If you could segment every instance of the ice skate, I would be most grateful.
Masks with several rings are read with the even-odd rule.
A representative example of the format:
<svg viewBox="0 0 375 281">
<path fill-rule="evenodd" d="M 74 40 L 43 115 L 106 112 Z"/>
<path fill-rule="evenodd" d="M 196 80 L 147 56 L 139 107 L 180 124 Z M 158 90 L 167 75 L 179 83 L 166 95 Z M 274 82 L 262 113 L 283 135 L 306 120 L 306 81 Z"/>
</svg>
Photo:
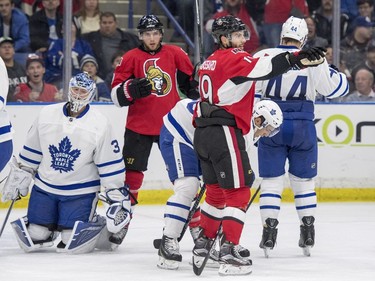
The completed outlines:
<svg viewBox="0 0 375 281">
<path fill-rule="evenodd" d="M 200 229 L 199 227 L 189 227 L 190 232 L 194 242 L 195 242 L 198 237 L 199 237 L 199 233 Z"/>
<path fill-rule="evenodd" d="M 301 247 L 305 256 L 311 256 L 310 251 L 313 246 L 314 246 L 315 240 L 315 233 L 314 224 L 315 218 L 312 216 L 306 216 L 302 218 L 303 225 L 300 226 L 300 232 L 299 247 Z"/>
<path fill-rule="evenodd" d="M 279 223 L 277 219 L 267 218 L 266 221 L 266 226 L 263 227 L 263 230 L 262 239 L 259 246 L 261 248 L 264 250 L 265 257 L 267 258 L 269 257 L 269 253 L 274 247 L 276 243 L 278 229 L 276 228 L 278 224 Z"/>
<path fill-rule="evenodd" d="M 214 239 L 210 239 L 203 234 L 203 229 L 199 228 L 199 232 L 198 237 L 195 241 L 195 245 L 192 252 L 193 252 L 193 257 L 192 261 L 194 265 L 200 268 L 206 256 L 208 255 L 212 245 L 214 243 Z M 214 256 L 212 258 L 216 259 Z"/>
<path fill-rule="evenodd" d="M 239 245 L 235 245 L 231 242 L 225 241 L 223 245 L 222 245 L 220 249 L 219 262 L 220 262 L 219 275 L 225 276 L 232 275 L 249 275 L 252 271 L 252 262 L 249 256 L 244 257 L 240 254 L 240 250 L 244 253 L 251 255 L 250 252 Z"/>
<path fill-rule="evenodd" d="M 174 270 L 178 269 L 179 265 L 179 264 L 182 260 L 182 256 L 179 251 L 179 245 L 177 239 L 178 238 L 171 238 L 164 235 L 163 235 L 158 253 L 159 257 L 159 261 L 157 265 L 159 268 L 164 269 Z"/>
<path fill-rule="evenodd" d="M 117 233 L 113 233 L 109 238 L 109 240 L 112 244 L 113 243 L 117 245 L 120 245 L 123 241 L 128 231 L 129 224 L 128 223 L 125 227 L 118 232 Z"/>
<path fill-rule="evenodd" d="M 216 243 L 215 248 L 213 248 L 211 249 L 209 258 L 206 263 L 205 267 L 210 268 L 216 268 L 218 269 L 220 265 L 219 262 L 219 255 L 220 247 L 219 243 Z M 198 266 L 199 267 L 201 263 L 204 258 L 199 257 L 195 257 L 196 263 Z M 189 264 L 192 264 L 193 262 L 194 261 L 190 261 Z M 198 230 L 199 231 L 199 228 L 198 226 Z M 198 232 L 198 234 L 200 233 Z M 194 252 L 193 253 L 194 255 Z"/>
</svg>

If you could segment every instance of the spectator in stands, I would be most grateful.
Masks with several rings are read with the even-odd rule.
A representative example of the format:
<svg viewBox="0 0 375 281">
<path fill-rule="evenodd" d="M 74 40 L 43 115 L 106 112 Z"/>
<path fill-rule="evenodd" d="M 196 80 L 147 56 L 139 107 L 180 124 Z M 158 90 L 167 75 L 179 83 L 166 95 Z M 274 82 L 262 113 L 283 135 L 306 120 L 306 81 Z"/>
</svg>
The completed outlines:
<svg viewBox="0 0 375 281">
<path fill-rule="evenodd" d="M 327 39 L 328 43 L 331 44 L 332 42 L 332 29 L 333 7 L 333 0 L 322 0 L 322 4 L 321 5 L 318 9 L 313 12 L 312 17 L 315 20 L 316 24 L 316 31 L 317 35 L 323 38 Z"/>
<path fill-rule="evenodd" d="M 365 17 L 369 17 L 372 22 L 375 22 L 374 5 L 374 0 L 357 0 L 357 5 L 359 16 Z"/>
<path fill-rule="evenodd" d="M 113 56 L 111 60 L 112 69 L 111 70 L 107 75 L 105 78 L 105 82 L 109 89 L 111 89 L 112 80 L 114 71 L 117 66 L 118 65 L 120 64 L 122 57 L 124 54 L 125 53 L 121 50 L 117 52 L 116 52 Z"/>
<path fill-rule="evenodd" d="M 80 67 L 83 72 L 87 72 L 95 82 L 96 84 L 96 92 L 93 100 L 96 101 L 107 102 L 111 102 L 111 98 L 110 91 L 104 80 L 101 77 L 97 76 L 98 69 L 98 65 L 97 61 L 93 56 L 89 55 L 86 55 L 82 58 Z"/>
<path fill-rule="evenodd" d="M 60 89 L 62 88 L 63 58 L 64 59 L 63 51 L 64 47 L 64 40 L 61 38 L 52 42 L 46 54 L 46 69 L 45 82 L 52 83 Z M 77 32 L 77 28 L 75 24 L 71 24 L 72 50 L 72 76 L 77 75 L 80 71 L 80 62 L 83 56 L 87 54 L 93 55 L 92 49 L 89 43 L 85 40 L 79 37 L 79 35 Z M 75 21 L 72 22 L 75 23 Z"/>
<path fill-rule="evenodd" d="M 322 0 L 321 6 L 312 13 L 312 17 L 316 23 L 316 31 L 317 35 L 326 39 L 327 39 L 328 43 L 332 45 L 332 36 L 333 4 L 333 0 Z M 347 33 L 347 29 L 349 21 L 349 18 L 343 14 L 341 14 L 340 23 L 340 37 L 341 39 L 345 37 Z"/>
<path fill-rule="evenodd" d="M 375 45 L 369 44 L 371 45 L 368 45 L 366 53 L 366 58 L 364 62 L 362 62 L 355 66 L 352 72 L 352 76 L 355 77 L 356 72 L 361 69 L 366 68 L 372 72 L 375 78 Z"/>
<path fill-rule="evenodd" d="M 223 11 L 214 14 L 211 20 L 207 21 L 206 26 L 206 30 L 211 33 L 212 26 L 214 19 L 228 15 L 232 15 L 242 20 L 242 21 L 250 32 L 250 40 L 246 41 L 244 46 L 244 50 L 250 53 L 254 53 L 260 46 L 259 38 L 256 26 L 256 24 L 248 12 L 245 5 L 242 0 L 225 0 L 223 5 L 224 9 Z M 278 34 L 279 39 L 280 34 Z"/>
<path fill-rule="evenodd" d="M 308 7 L 310 15 L 311 14 L 317 9 L 321 6 L 321 0 L 306 0 Z"/>
<path fill-rule="evenodd" d="M 374 0 L 356 0 L 357 4 L 358 16 L 356 17 L 366 17 L 370 19 L 372 21 L 370 22 L 375 22 L 374 7 Z M 349 34 L 353 31 L 356 18 L 355 18 L 348 27 L 347 34 Z"/>
<path fill-rule="evenodd" d="M 214 14 L 223 10 L 222 4 L 221 1 L 211 0 L 204 0 L 203 20 L 202 21 L 204 27 L 205 27 L 208 21 L 212 19 Z M 202 46 L 203 49 L 202 52 L 204 59 L 206 58 L 214 52 L 216 48 L 214 40 L 214 37 L 208 32 L 206 28 L 203 28 L 202 38 L 201 39 L 203 43 Z"/>
<path fill-rule="evenodd" d="M 31 40 L 30 47 L 33 52 L 46 52 L 51 42 L 58 39 L 63 37 L 62 36 L 63 16 L 58 12 L 58 8 L 60 4 L 60 0 L 42 0 L 43 9 L 33 14 L 30 18 L 30 36 Z"/>
<path fill-rule="evenodd" d="M 345 102 L 375 102 L 375 92 L 373 91 L 374 81 L 374 76 L 372 72 L 366 68 L 362 68 L 355 73 L 354 80 L 355 90 L 350 94 L 348 96 L 344 97 L 342 101 Z"/>
<path fill-rule="evenodd" d="M 340 58 L 347 68 L 351 72 L 356 65 L 365 61 L 366 57 L 366 53 L 367 47 L 372 38 L 373 31 L 372 30 L 375 24 L 368 18 L 360 17 L 356 17 L 354 24 L 354 29 L 352 34 L 348 35 L 341 41 L 340 46 Z"/>
<path fill-rule="evenodd" d="M 358 10 L 357 4 L 357 0 L 340 0 L 340 10 L 341 16 L 347 19 L 349 23 L 355 18 L 359 15 Z"/>
<path fill-rule="evenodd" d="M 125 32 L 118 28 L 116 16 L 111 12 L 103 12 L 100 16 L 100 29 L 97 31 L 91 32 L 83 35 L 83 38 L 87 40 L 90 44 L 94 53 L 94 57 L 98 60 L 99 70 L 98 75 L 101 77 L 105 77 L 111 70 L 111 59 L 115 53 L 121 50 L 125 52 L 139 46 L 140 44 L 138 37 L 134 34 L 129 32 Z"/>
<path fill-rule="evenodd" d="M 21 8 L 25 14 L 29 17 L 30 17 L 35 13 L 43 9 L 42 2 L 41 0 L 22 0 L 21 7 Z"/>
<path fill-rule="evenodd" d="M 30 54 L 26 62 L 26 71 L 28 79 L 28 83 L 22 83 L 17 86 L 15 93 L 15 97 L 16 101 L 27 102 L 57 102 L 62 101 L 62 95 L 54 85 L 43 82 L 43 77 L 45 72 L 44 61 L 41 57 L 36 54 Z"/>
<path fill-rule="evenodd" d="M 321 47 L 325 48 L 328 46 L 328 42 L 326 39 L 316 35 L 316 26 L 315 22 L 313 18 L 309 16 L 305 18 L 308 30 L 308 34 L 306 43 L 304 47 L 304 49 L 308 49 L 312 47 Z"/>
<path fill-rule="evenodd" d="M 283 23 L 292 15 L 301 18 L 309 15 L 307 3 L 303 0 L 268 0 L 264 8 L 264 16 L 263 31 L 265 35 L 265 40 L 268 47 L 272 48 L 278 46 L 280 42 L 280 35 Z"/>
<path fill-rule="evenodd" d="M 25 14 L 20 10 L 14 7 L 13 0 L 0 0 L 0 37 L 4 36 L 13 38 L 14 44 L 15 52 L 23 53 L 29 51 L 30 38 L 29 31 L 29 22 Z"/>
<path fill-rule="evenodd" d="M 21 83 L 27 83 L 27 78 L 25 68 L 20 64 L 14 60 L 14 53 L 15 55 L 14 44 L 12 38 L 8 37 L 0 37 L 0 56 L 3 60 L 5 64 L 7 70 L 9 82 L 9 88 L 7 97 L 7 101 L 15 101 L 14 97 L 15 87 Z"/>
<path fill-rule="evenodd" d="M 43 9 L 42 2 L 41 0 L 22 0 L 22 9 L 27 16 L 30 17 L 36 12 L 42 9 Z M 80 7 L 80 1 L 82 0 L 72 0 L 72 10 L 73 14 L 74 14 L 79 11 Z M 63 14 L 64 8 L 64 0 L 60 0 L 60 5 L 58 10 L 60 14 Z"/>
<path fill-rule="evenodd" d="M 81 8 L 76 15 L 80 24 L 80 29 L 81 34 L 85 34 L 91 32 L 99 30 L 100 26 L 100 17 L 99 0 L 81 0 Z"/>
</svg>

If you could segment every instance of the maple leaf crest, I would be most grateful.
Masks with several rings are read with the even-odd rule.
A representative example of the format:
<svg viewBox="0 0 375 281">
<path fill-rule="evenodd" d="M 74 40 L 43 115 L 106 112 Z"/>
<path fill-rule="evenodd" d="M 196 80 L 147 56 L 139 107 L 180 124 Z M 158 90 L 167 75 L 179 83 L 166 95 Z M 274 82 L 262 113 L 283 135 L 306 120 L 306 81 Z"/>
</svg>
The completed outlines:
<svg viewBox="0 0 375 281">
<path fill-rule="evenodd" d="M 51 161 L 51 167 L 56 170 L 60 171 L 60 173 L 65 172 L 73 171 L 74 163 L 81 153 L 81 150 L 77 149 L 72 149 L 71 141 L 70 141 L 68 137 L 64 137 L 58 145 L 58 149 L 54 144 L 49 145 L 49 151 L 51 155 L 52 160 Z"/>
</svg>

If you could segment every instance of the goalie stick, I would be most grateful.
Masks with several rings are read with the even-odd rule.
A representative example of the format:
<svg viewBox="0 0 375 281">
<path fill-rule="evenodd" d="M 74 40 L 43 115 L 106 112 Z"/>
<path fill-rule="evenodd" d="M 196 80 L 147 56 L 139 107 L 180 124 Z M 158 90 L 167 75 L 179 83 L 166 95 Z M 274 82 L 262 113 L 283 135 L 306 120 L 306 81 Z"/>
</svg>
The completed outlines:
<svg viewBox="0 0 375 281">
<path fill-rule="evenodd" d="M 208 260 L 209 259 L 211 250 L 214 248 L 218 240 L 221 243 L 220 239 L 222 235 L 222 222 L 221 222 L 215 238 L 210 241 L 209 243 L 207 255 L 204 258 L 200 266 L 198 266 L 194 259 L 194 254 L 192 258 L 193 267 L 193 271 L 195 275 L 200 276 L 203 271 Z M 246 211 L 246 213 L 255 199 L 261 188 L 260 182 L 259 185 L 247 206 Z"/>
<path fill-rule="evenodd" d="M 189 212 L 188 216 L 184 225 L 182 229 L 179 237 L 177 238 L 178 242 L 180 242 L 184 235 L 193 216 L 198 207 L 201 200 L 205 192 L 206 188 L 205 184 L 203 184 L 197 197 L 196 197 L 194 205 L 192 207 Z M 159 249 L 161 244 L 161 239 L 156 239 L 153 241 L 153 245 L 155 249 Z"/>
<path fill-rule="evenodd" d="M 17 198 L 16 198 L 12 200 L 10 205 L 9 207 L 3 223 L 0 231 L 0 238 L 5 228 L 7 222 L 9 218 L 11 212 L 13 208 L 14 203 L 18 200 L 22 198 L 18 195 Z"/>
</svg>

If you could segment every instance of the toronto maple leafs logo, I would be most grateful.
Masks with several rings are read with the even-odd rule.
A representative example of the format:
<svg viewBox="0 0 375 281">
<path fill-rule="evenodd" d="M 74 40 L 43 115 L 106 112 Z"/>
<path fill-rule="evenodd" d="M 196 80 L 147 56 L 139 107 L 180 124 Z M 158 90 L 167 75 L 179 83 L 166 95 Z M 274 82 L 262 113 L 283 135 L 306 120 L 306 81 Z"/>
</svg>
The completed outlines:
<svg viewBox="0 0 375 281">
<path fill-rule="evenodd" d="M 270 113 L 272 116 L 276 114 L 276 110 L 275 109 L 271 109 Z"/>
<path fill-rule="evenodd" d="M 57 147 L 53 145 L 49 145 L 49 151 L 52 157 L 51 166 L 54 170 L 59 170 L 61 174 L 63 171 L 66 172 L 73 171 L 73 166 L 74 161 L 78 158 L 81 153 L 80 149 L 76 149 L 72 150 L 72 146 L 70 141 L 68 137 L 65 137 L 59 144 L 57 149 Z"/>
</svg>

